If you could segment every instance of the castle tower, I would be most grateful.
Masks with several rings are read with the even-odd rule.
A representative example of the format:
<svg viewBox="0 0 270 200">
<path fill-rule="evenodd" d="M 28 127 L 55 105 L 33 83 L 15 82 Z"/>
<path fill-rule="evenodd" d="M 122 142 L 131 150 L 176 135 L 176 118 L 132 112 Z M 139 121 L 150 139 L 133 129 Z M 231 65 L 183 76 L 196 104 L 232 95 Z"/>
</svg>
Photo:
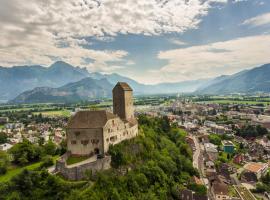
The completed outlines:
<svg viewBox="0 0 270 200">
<path fill-rule="evenodd" d="M 133 97 L 133 91 L 132 89 L 127 83 L 123 82 L 118 82 L 114 88 L 113 89 L 113 112 L 114 114 L 119 116 L 121 119 L 131 121 L 134 119 Z"/>
</svg>

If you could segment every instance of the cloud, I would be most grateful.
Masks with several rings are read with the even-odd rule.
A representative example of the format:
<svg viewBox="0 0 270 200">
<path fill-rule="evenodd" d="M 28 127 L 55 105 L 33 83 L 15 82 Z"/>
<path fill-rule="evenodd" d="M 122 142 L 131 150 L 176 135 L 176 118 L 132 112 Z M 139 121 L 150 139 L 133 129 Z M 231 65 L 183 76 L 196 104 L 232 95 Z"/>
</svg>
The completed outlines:
<svg viewBox="0 0 270 200">
<path fill-rule="evenodd" d="M 266 35 L 261 35 L 249 37 L 245 37 L 227 41 L 198 46 L 194 46 L 186 48 L 182 48 L 173 50 L 163 51 L 158 54 L 158 58 L 169 62 L 159 70 L 150 71 L 154 76 L 159 74 L 158 81 L 172 81 L 190 80 L 213 77 L 223 74 L 232 74 L 244 69 L 250 68 L 270 62 L 269 52 L 270 40 L 270 34 Z"/>
<path fill-rule="evenodd" d="M 233 0 L 232 3 L 236 3 L 249 1 L 247 0 Z"/>
<path fill-rule="evenodd" d="M 0 65 L 6 66 L 27 64 L 31 63 L 36 64 L 49 64 L 54 60 L 51 58 L 58 58 L 67 61 L 74 65 L 86 64 L 89 69 L 94 70 L 107 71 L 116 68 L 108 64 L 108 62 L 123 60 L 128 53 L 122 50 L 114 51 L 103 50 L 105 51 L 91 49 L 91 43 L 84 38 L 94 37 L 98 40 L 110 42 L 118 34 L 135 34 L 156 35 L 173 32 L 181 33 L 187 30 L 197 28 L 203 16 L 205 16 L 213 4 L 218 3 L 225 3 L 226 0 L 143 0 L 138 1 L 130 0 L 30 0 L 26 2 L 19 0 L 1 0 L 0 15 L 1 32 L 0 33 Z M 84 64 L 87 59 L 95 60 L 92 63 Z"/>
<path fill-rule="evenodd" d="M 171 43 L 176 45 L 181 46 L 187 45 L 187 43 L 181 40 L 174 38 L 170 39 L 169 38 L 169 42 L 171 42 Z"/>
<path fill-rule="evenodd" d="M 249 25 L 254 27 L 261 26 L 265 25 L 270 24 L 270 13 L 267 13 L 260 15 L 246 20 L 241 24 L 245 25 Z"/>
</svg>

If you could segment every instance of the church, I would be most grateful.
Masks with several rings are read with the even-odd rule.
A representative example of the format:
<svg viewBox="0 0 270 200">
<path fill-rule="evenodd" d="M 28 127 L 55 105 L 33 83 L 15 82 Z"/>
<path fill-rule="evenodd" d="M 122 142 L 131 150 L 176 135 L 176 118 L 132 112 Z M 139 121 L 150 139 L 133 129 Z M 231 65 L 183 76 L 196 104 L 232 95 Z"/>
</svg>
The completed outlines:
<svg viewBox="0 0 270 200">
<path fill-rule="evenodd" d="M 104 110 L 96 111 L 79 111 L 69 120 L 67 128 L 67 148 L 69 155 L 74 156 L 93 156 L 95 155 L 104 156 L 108 150 L 110 145 L 114 145 L 124 140 L 132 138 L 138 135 L 138 124 L 136 118 L 134 117 L 133 96 L 133 91 L 131 87 L 126 83 L 122 82 L 118 82 L 113 89 L 113 113 Z"/>
</svg>

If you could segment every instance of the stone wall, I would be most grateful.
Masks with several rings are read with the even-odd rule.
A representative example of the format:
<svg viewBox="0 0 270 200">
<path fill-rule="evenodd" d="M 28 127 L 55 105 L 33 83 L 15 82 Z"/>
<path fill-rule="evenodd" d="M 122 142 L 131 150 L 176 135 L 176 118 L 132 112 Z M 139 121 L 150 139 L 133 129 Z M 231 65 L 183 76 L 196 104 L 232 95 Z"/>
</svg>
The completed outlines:
<svg viewBox="0 0 270 200">
<path fill-rule="evenodd" d="M 66 159 L 68 158 L 68 154 L 65 154 L 57 161 L 56 166 L 56 172 L 58 172 L 64 177 L 69 180 L 81 180 L 85 178 L 86 176 L 86 172 L 87 170 L 92 171 L 93 175 L 94 174 L 98 171 L 105 170 L 109 169 L 111 166 L 110 167 L 111 160 L 111 156 L 106 156 L 103 158 L 95 160 L 97 161 L 82 164 L 80 165 L 76 165 L 68 166 L 66 163 Z"/>
<path fill-rule="evenodd" d="M 103 154 L 103 145 L 102 128 L 90 129 L 82 129 L 79 128 L 75 129 L 68 129 L 67 132 L 67 146 L 72 155 L 80 155 L 78 156 L 86 155 L 84 156 L 98 154 Z"/>
</svg>

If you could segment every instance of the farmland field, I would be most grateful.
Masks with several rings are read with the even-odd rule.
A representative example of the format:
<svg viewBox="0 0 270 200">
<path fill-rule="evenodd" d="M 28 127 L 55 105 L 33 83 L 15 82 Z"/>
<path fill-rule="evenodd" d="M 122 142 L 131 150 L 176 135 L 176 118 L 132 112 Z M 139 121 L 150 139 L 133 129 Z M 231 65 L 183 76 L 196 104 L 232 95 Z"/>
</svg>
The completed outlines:
<svg viewBox="0 0 270 200">
<path fill-rule="evenodd" d="M 65 117 L 69 117 L 71 114 L 72 113 L 68 110 L 56 110 L 54 111 L 45 111 L 37 112 L 33 112 L 34 115 L 42 114 L 42 116 L 51 117 L 62 117 L 60 116 Z"/>
<path fill-rule="evenodd" d="M 226 104 L 240 104 L 251 105 L 264 104 L 265 106 L 270 105 L 270 101 L 267 102 L 263 101 L 255 101 L 239 100 L 211 100 L 207 101 L 202 101 L 198 103 L 211 103 Z"/>
</svg>

